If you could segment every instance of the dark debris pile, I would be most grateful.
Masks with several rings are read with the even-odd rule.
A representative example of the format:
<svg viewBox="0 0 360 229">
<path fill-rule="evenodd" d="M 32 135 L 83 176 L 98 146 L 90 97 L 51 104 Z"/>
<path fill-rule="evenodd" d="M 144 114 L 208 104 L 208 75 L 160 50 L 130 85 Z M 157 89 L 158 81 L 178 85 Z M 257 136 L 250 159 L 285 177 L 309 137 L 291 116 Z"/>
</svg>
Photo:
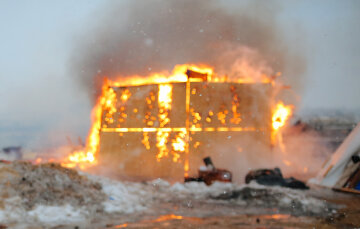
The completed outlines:
<svg viewBox="0 0 360 229">
<path fill-rule="evenodd" d="M 215 196 L 210 197 L 213 199 L 219 200 L 239 202 L 243 205 L 245 205 L 248 207 L 274 208 L 278 209 L 280 212 L 284 212 L 299 216 L 324 216 L 331 215 L 334 210 L 338 208 L 335 204 L 331 204 L 323 200 L 318 199 L 308 196 L 304 193 L 302 194 L 303 191 L 294 191 L 289 189 L 283 188 L 259 188 L 245 187 L 241 189 L 232 190 L 228 192 Z"/>
</svg>

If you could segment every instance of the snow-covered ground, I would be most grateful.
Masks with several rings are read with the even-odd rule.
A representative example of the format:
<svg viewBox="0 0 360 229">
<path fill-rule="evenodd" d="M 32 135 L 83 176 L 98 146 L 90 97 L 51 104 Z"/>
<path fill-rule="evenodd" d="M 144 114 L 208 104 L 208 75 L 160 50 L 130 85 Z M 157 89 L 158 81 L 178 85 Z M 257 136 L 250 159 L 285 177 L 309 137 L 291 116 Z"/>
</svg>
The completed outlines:
<svg viewBox="0 0 360 229">
<path fill-rule="evenodd" d="M 12 225 L 16 227 L 21 227 L 25 225 L 40 225 L 48 227 L 63 225 L 86 225 L 91 226 L 94 221 L 116 219 L 125 221 L 131 219 L 135 221 L 141 216 L 154 216 L 166 214 L 177 214 L 186 216 L 205 217 L 221 214 L 258 214 L 262 212 L 273 213 L 285 213 L 299 216 L 320 215 L 328 214 L 334 211 L 327 202 L 311 196 L 308 191 L 296 190 L 277 187 L 267 187 L 256 184 L 244 185 L 217 182 L 210 186 L 196 182 L 171 184 L 161 179 L 157 179 L 150 182 L 124 182 L 87 174 L 55 166 L 44 165 L 36 166 L 24 163 L 17 163 L 5 164 L 1 163 L 0 168 L 0 184 L 2 198 L 0 202 L 0 223 L 7 225 Z"/>
</svg>

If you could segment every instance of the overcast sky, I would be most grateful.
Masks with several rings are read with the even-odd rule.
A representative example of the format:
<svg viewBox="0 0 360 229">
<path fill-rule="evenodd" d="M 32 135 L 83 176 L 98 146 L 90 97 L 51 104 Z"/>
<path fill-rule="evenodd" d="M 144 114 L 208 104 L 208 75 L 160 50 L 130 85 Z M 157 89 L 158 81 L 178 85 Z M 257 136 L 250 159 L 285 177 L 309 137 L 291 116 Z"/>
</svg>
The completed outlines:
<svg viewBox="0 0 360 229">
<path fill-rule="evenodd" d="M 0 0 L 0 86 L 0 147 L 8 145 L 20 145 L 34 147 L 42 142 L 50 146 L 56 144 L 67 135 L 74 138 L 78 136 L 85 137 L 90 124 L 90 113 L 91 105 L 86 94 L 79 90 L 71 78 L 73 73 L 69 70 L 69 62 L 76 43 L 89 29 L 95 22 L 101 11 L 110 2 L 97 0 L 55 1 L 38 0 L 30 1 Z M 301 112 L 313 108 L 360 109 L 360 1 L 353 0 L 341 1 L 330 0 L 318 1 L 283 1 L 277 20 L 284 35 L 284 41 L 304 54 L 307 65 L 307 69 L 303 76 L 305 80 L 303 90 L 296 92 L 302 100 L 297 111 Z M 226 4 L 234 2 L 229 0 Z M 125 6 L 122 10 L 126 12 Z"/>
</svg>

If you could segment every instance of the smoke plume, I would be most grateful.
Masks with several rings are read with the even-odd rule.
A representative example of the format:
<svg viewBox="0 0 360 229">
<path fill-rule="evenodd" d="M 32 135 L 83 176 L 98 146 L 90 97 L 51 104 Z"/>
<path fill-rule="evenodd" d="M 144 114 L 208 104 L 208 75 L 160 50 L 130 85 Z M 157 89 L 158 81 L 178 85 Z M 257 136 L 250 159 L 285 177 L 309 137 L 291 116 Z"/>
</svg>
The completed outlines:
<svg viewBox="0 0 360 229">
<path fill-rule="evenodd" d="M 283 73 L 283 80 L 297 89 L 301 88 L 301 81 L 305 68 L 305 62 L 301 54 L 296 52 L 286 45 L 282 32 L 277 24 L 277 16 L 282 8 L 277 2 L 251 1 L 246 2 L 206 0 L 138 0 L 123 2 L 112 2 L 103 9 L 97 16 L 98 23 L 82 38 L 71 61 L 74 65 L 76 80 L 83 89 L 87 90 L 91 99 L 95 99 L 101 88 L 103 77 L 118 79 L 129 77 L 133 75 L 144 76 L 158 72 L 171 71 L 175 65 L 188 63 L 212 65 L 217 75 L 225 75 L 229 78 L 249 77 L 259 82 L 263 75 L 273 75 L 279 72 Z M 235 174 L 245 174 L 248 169 L 263 167 L 281 166 L 285 172 L 291 173 L 290 168 L 284 165 L 284 158 L 295 164 L 298 158 L 293 159 L 293 155 L 307 155 L 309 159 L 313 150 L 291 154 L 277 158 L 273 157 L 277 148 L 270 152 L 268 148 L 260 152 L 255 152 L 241 156 L 238 152 L 229 153 L 225 145 L 219 143 L 219 152 L 227 152 L 219 155 L 215 159 L 220 166 L 228 167 L 234 169 Z M 309 163 L 304 161 L 299 170 L 304 170 L 304 164 L 309 167 Z M 288 148 L 302 141 L 295 141 L 288 144 Z M 244 177 L 238 176 L 234 180 L 241 181 Z M 305 167 L 312 173 L 315 169 Z M 257 142 L 249 141 L 250 145 Z"/>
<path fill-rule="evenodd" d="M 223 2 L 212 0 L 207 1 L 187 0 L 180 1 L 174 0 L 141 0 L 143 1 L 113 2 L 104 8 L 97 17 L 99 22 L 83 38 L 77 48 L 73 60 L 76 79 L 80 86 L 87 90 L 93 100 L 98 93 L 103 77 L 114 78 L 136 75 L 146 76 L 151 73 L 168 70 L 169 72 L 176 64 L 193 63 L 199 63 L 208 64 L 215 67 L 215 73 L 232 77 L 257 77 L 261 74 L 271 75 L 277 72 L 286 72 L 285 77 L 289 83 L 299 80 L 299 76 L 304 70 L 304 62 L 300 55 L 291 52 L 290 48 L 286 46 L 276 23 L 276 16 L 281 7 L 274 2 L 268 3 L 253 1 L 246 3 Z M 256 70 L 247 71 L 245 67 Z M 298 81 L 295 85 L 299 85 Z"/>
</svg>

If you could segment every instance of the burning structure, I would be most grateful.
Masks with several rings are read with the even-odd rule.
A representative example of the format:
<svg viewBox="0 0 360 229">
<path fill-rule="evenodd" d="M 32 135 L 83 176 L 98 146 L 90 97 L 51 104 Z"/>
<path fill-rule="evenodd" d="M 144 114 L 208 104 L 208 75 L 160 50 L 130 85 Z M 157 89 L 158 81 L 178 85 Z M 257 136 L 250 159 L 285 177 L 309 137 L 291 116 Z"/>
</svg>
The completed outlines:
<svg viewBox="0 0 360 229">
<path fill-rule="evenodd" d="M 168 76 L 157 74 L 147 78 L 133 78 L 129 81 L 119 81 L 115 82 L 105 81 L 102 93 L 93 112 L 94 122 L 89 136 L 86 150 L 72 153 L 63 164 L 63 166 L 84 168 L 89 165 L 98 163 L 104 165 L 122 176 L 146 178 L 153 178 L 157 177 L 178 179 L 195 173 L 202 162 L 202 157 L 209 156 L 215 159 L 230 157 L 229 151 L 241 154 L 249 154 L 269 148 L 276 142 L 278 129 L 282 126 L 292 110 L 281 103 L 275 106 L 273 99 L 273 89 L 274 83 L 270 78 L 265 76 L 261 82 L 254 82 L 249 79 L 239 79 L 233 82 L 224 77 L 216 76 L 211 68 L 191 65 L 180 65 L 175 67 L 172 75 Z"/>
</svg>

